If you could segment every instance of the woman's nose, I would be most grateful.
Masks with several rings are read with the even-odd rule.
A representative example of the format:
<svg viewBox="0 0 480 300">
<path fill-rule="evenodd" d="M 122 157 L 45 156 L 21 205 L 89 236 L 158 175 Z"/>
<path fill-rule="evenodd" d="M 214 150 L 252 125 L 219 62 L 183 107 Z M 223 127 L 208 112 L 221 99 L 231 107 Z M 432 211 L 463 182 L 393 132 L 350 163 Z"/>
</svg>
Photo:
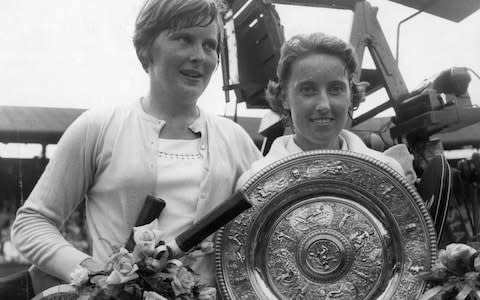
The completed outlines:
<svg viewBox="0 0 480 300">
<path fill-rule="evenodd" d="M 191 48 L 190 59 L 193 61 L 204 61 L 206 57 L 206 55 L 203 46 L 200 44 L 195 43 Z"/>
<path fill-rule="evenodd" d="M 317 97 L 315 106 L 315 110 L 323 112 L 324 111 L 330 111 L 331 107 L 330 106 L 330 101 L 328 96 L 329 95 L 324 92 L 320 92 Z"/>
</svg>

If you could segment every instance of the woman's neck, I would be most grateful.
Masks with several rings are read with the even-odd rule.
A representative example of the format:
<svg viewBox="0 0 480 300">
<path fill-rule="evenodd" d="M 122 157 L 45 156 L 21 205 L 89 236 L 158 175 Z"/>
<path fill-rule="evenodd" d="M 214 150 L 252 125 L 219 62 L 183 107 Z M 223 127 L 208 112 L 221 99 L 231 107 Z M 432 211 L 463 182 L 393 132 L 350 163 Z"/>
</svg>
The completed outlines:
<svg viewBox="0 0 480 300">
<path fill-rule="evenodd" d="M 169 123 L 173 122 L 178 123 L 185 123 L 190 124 L 199 117 L 199 112 L 195 101 L 187 102 L 189 101 L 183 101 L 176 99 L 169 99 L 165 97 L 155 97 L 150 94 L 142 99 L 142 107 L 146 113 Z"/>
<path fill-rule="evenodd" d="M 299 138 L 295 135 L 294 138 L 295 143 L 304 151 L 319 150 L 340 150 L 341 148 L 341 144 L 340 139 L 338 136 L 334 139 L 321 144 L 316 143 L 312 143 L 306 140 Z"/>
<path fill-rule="evenodd" d="M 194 121 L 198 118 L 200 113 L 196 105 L 181 105 L 178 103 L 173 103 L 169 101 L 157 101 L 148 96 L 141 99 L 141 101 L 143 110 L 148 114 L 166 122 L 161 131 L 158 137 L 169 139 L 194 139 L 199 136 L 191 130 L 190 127 Z"/>
</svg>

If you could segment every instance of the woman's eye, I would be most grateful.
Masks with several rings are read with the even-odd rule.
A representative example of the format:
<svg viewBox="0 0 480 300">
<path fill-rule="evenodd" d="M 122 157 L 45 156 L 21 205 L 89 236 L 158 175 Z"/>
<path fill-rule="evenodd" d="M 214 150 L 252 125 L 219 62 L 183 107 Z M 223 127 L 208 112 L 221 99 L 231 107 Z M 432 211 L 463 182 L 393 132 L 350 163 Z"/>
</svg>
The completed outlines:
<svg viewBox="0 0 480 300">
<path fill-rule="evenodd" d="M 190 39 L 189 38 L 188 36 L 180 35 L 174 35 L 172 38 L 172 40 L 177 41 L 183 43 L 188 43 Z"/>
<path fill-rule="evenodd" d="M 310 86 L 301 86 L 299 90 L 302 95 L 306 95 L 306 96 L 315 94 L 316 93 L 316 89 L 314 87 Z"/>
<path fill-rule="evenodd" d="M 343 85 L 335 84 L 337 85 L 333 85 L 329 87 L 329 93 L 334 95 L 338 95 L 344 92 L 345 88 Z"/>
<path fill-rule="evenodd" d="M 204 44 L 204 48 L 209 49 L 207 50 L 212 50 L 216 51 L 217 49 L 217 44 L 214 42 L 207 42 Z"/>
</svg>

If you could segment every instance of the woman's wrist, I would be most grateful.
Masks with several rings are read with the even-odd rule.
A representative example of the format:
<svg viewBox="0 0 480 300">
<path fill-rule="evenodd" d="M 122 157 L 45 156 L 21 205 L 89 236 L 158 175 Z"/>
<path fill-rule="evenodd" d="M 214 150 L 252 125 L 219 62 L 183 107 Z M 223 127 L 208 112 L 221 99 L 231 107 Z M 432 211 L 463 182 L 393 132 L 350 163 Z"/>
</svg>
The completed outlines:
<svg viewBox="0 0 480 300">
<path fill-rule="evenodd" d="M 104 270 L 104 265 L 92 257 L 88 257 L 79 263 L 80 266 L 86 268 L 90 273 L 94 273 L 99 272 Z"/>
</svg>

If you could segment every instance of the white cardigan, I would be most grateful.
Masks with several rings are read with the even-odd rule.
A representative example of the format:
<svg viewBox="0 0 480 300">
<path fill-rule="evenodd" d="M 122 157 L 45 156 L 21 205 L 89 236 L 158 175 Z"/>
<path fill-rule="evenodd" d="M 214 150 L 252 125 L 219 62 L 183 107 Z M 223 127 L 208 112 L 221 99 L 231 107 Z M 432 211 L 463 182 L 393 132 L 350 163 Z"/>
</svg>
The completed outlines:
<svg viewBox="0 0 480 300">
<path fill-rule="evenodd" d="M 272 163 L 292 154 L 303 152 L 303 151 L 294 141 L 294 135 L 286 135 L 278 138 L 274 141 L 268 154 L 259 160 L 253 163 L 250 169 L 242 175 L 237 183 L 236 189 L 238 189 L 247 182 L 249 178 L 262 169 Z M 386 155 L 384 153 L 373 150 L 367 147 L 359 137 L 353 133 L 347 130 L 342 130 L 339 136 L 343 142 L 342 145 L 342 150 L 347 150 L 367 155 L 380 161 L 386 164 L 405 177 L 405 173 L 400 163 L 393 158 Z"/>
<path fill-rule="evenodd" d="M 86 208 L 87 223 L 92 239 L 93 257 L 105 262 L 111 253 L 111 248 L 104 240 L 116 246 L 122 245 L 126 242 L 147 195 L 156 193 L 156 155 L 159 133 L 166 122 L 154 118 L 143 111 L 139 101 L 129 104 L 106 109 L 96 109 L 85 112 L 69 127 L 60 140 L 55 154 L 26 202 L 18 211 L 12 230 L 12 240 L 16 248 L 31 262 L 43 271 L 69 282 L 69 275 L 80 262 L 89 256 L 76 249 L 62 237 L 58 229 L 85 197 L 88 204 Z M 192 131 L 201 132 L 200 153 L 206 157 L 205 164 L 206 175 L 201 182 L 196 215 L 197 220 L 231 195 L 238 178 L 253 162 L 262 156 L 247 133 L 237 124 L 228 119 L 212 115 L 201 111 L 199 120 L 191 126 Z"/>
</svg>

